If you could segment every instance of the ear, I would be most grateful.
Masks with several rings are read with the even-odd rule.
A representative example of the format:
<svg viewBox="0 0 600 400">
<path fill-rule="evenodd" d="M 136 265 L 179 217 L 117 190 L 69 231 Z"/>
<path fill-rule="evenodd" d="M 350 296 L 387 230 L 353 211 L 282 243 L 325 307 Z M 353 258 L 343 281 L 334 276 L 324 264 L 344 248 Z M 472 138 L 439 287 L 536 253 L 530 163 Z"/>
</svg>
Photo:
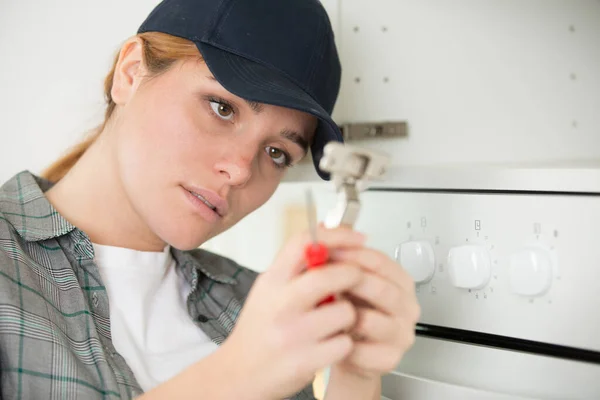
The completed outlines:
<svg viewBox="0 0 600 400">
<path fill-rule="evenodd" d="M 129 101 L 135 92 L 142 78 L 144 65 L 143 62 L 143 47 L 141 39 L 137 38 L 132 38 L 123 45 L 120 51 L 113 77 L 113 83 L 111 91 L 111 95 L 114 102 L 118 105 L 124 105 Z"/>
</svg>

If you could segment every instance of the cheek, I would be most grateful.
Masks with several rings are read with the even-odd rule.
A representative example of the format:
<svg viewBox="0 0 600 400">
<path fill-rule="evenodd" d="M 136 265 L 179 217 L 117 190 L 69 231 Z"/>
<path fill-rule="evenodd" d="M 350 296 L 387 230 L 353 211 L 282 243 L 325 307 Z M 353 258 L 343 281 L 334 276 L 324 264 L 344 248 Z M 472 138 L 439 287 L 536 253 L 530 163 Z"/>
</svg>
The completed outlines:
<svg viewBox="0 0 600 400">
<path fill-rule="evenodd" d="M 126 150 L 129 155 L 136 158 L 135 163 L 138 168 L 143 168 L 146 174 L 154 176 L 169 176 L 174 178 L 198 169 L 200 160 L 208 161 L 206 156 L 211 154 L 211 141 L 203 140 L 206 135 L 202 130 L 206 124 L 201 121 L 200 109 L 190 110 L 191 106 L 185 104 L 174 96 L 156 96 L 136 105 L 128 116 L 129 123 L 124 132 Z"/>
</svg>

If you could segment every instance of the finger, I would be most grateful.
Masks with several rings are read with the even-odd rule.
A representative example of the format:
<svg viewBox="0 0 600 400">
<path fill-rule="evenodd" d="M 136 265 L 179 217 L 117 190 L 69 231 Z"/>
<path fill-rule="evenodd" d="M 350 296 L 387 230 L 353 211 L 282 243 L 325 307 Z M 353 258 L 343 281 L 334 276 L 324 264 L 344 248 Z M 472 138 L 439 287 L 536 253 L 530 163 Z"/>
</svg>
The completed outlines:
<svg viewBox="0 0 600 400">
<path fill-rule="evenodd" d="M 342 300 L 316 308 L 305 314 L 294 323 L 289 326 L 292 331 L 293 336 L 300 337 L 302 341 L 319 341 L 349 330 L 355 325 L 357 317 L 356 311 L 353 305 L 348 301 Z"/>
<path fill-rule="evenodd" d="M 414 291 L 409 292 L 394 285 L 380 277 L 374 274 L 366 273 L 360 283 L 352 288 L 346 293 L 344 293 L 344 297 L 351 301 L 356 307 L 365 308 L 374 308 L 391 316 L 397 316 L 411 323 L 415 323 L 420 319 L 421 313 L 421 309 Z"/>
<path fill-rule="evenodd" d="M 366 343 L 355 343 L 353 350 L 345 360 L 358 369 L 382 374 L 387 373 L 395 369 L 399 364 L 404 353 L 412 344 L 401 347 L 385 344 L 364 342 Z"/>
<path fill-rule="evenodd" d="M 345 292 L 347 293 L 343 293 L 340 297 L 342 297 L 348 300 L 357 308 L 373 308 L 368 302 L 359 298 L 355 296 L 351 293 Z"/>
<path fill-rule="evenodd" d="M 302 366 L 316 371 L 324 368 L 339 362 L 346 358 L 351 354 L 354 344 L 349 335 L 345 334 L 340 334 L 311 346 L 306 349 L 303 349 L 302 353 L 297 355 L 297 362 L 301 363 Z"/>
<path fill-rule="evenodd" d="M 313 241 L 309 234 L 306 233 L 296 236 L 286 243 L 286 244 L 277 256 L 273 265 L 269 272 L 275 275 L 282 280 L 288 281 L 303 272 L 306 268 L 305 253 L 306 249 Z M 346 248 L 351 248 L 363 245 L 366 239 L 363 234 L 346 228 L 326 229 L 321 228 L 317 230 L 317 239 L 331 251 Z"/>
<path fill-rule="evenodd" d="M 357 266 L 340 263 L 325 264 L 322 268 L 311 270 L 304 273 L 289 284 L 288 295 L 288 301 L 291 303 L 289 308 L 302 311 L 312 309 L 322 300 L 328 296 L 338 294 L 349 290 L 358 285 L 363 278 L 364 274 Z"/>
<path fill-rule="evenodd" d="M 359 283 L 348 290 L 349 294 L 365 302 L 370 306 L 379 310 L 390 316 L 396 316 L 406 312 L 406 305 L 411 303 L 412 300 L 409 294 L 389 281 L 377 275 L 370 273 L 365 273 Z"/>
<path fill-rule="evenodd" d="M 360 248 L 342 249 L 332 252 L 332 259 L 345 262 L 353 262 L 359 265 L 363 268 L 392 282 L 405 289 L 414 290 L 414 281 L 410 275 L 402 268 L 400 264 L 394 261 L 386 255 L 373 249 L 362 247 Z"/>
<path fill-rule="evenodd" d="M 363 340 L 380 343 L 386 343 L 391 344 L 395 342 L 402 327 L 400 318 L 395 317 L 391 317 L 371 309 L 362 308 L 357 310 L 356 321 L 353 331 L 354 334 L 358 334 Z"/>
</svg>

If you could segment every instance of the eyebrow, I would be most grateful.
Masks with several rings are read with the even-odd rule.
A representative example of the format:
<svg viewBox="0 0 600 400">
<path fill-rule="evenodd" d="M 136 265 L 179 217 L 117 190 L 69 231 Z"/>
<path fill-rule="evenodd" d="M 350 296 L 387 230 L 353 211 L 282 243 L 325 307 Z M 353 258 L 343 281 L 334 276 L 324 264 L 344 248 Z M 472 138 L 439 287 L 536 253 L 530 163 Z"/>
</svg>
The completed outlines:
<svg viewBox="0 0 600 400">
<path fill-rule="evenodd" d="M 264 109 L 264 105 L 258 102 L 244 99 L 248 106 L 253 110 L 255 114 L 257 114 L 261 113 Z M 214 76 L 208 76 L 209 79 L 218 82 Z"/>
<path fill-rule="evenodd" d="M 264 107 L 262 103 L 259 103 L 257 102 L 244 99 L 244 100 L 253 111 L 257 114 L 261 113 L 264 109 Z"/>
<path fill-rule="evenodd" d="M 302 148 L 305 154 L 308 152 L 309 144 L 306 138 L 302 135 L 294 131 L 289 130 L 285 130 L 281 131 L 280 135 L 284 138 L 289 140 L 296 144 Z"/>
</svg>

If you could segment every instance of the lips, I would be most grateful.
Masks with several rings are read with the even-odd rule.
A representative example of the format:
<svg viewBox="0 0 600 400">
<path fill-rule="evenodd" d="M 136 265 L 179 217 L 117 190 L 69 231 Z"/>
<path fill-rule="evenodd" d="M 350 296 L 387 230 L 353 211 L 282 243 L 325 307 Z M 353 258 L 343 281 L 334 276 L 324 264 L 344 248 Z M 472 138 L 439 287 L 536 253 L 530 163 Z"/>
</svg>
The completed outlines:
<svg viewBox="0 0 600 400">
<path fill-rule="evenodd" d="M 201 201 L 221 217 L 225 216 L 228 211 L 228 205 L 227 201 L 222 198 L 214 192 L 207 190 L 198 188 L 188 187 L 183 187 L 190 193 Z"/>
<path fill-rule="evenodd" d="M 191 192 L 191 193 L 203 202 L 210 208 L 214 211 L 217 212 L 217 210 L 215 206 L 214 206 L 209 202 L 202 196 L 196 193 Z"/>
</svg>

